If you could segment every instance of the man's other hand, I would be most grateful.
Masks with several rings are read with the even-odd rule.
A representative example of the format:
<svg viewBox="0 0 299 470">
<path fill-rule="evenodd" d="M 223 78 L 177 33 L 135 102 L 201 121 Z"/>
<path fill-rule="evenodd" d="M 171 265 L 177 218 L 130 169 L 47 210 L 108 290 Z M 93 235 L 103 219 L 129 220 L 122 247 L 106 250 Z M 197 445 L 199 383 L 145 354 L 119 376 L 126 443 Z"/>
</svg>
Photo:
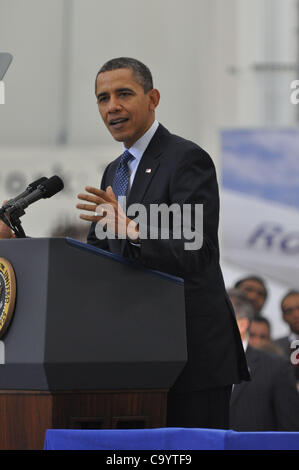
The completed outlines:
<svg viewBox="0 0 299 470">
<path fill-rule="evenodd" d="M 94 215 L 80 214 L 81 219 L 91 222 L 98 222 L 106 226 L 108 231 L 116 235 L 116 237 L 131 239 L 135 241 L 138 237 L 138 227 L 132 219 L 128 218 L 119 203 L 113 191 L 111 185 L 107 187 L 106 191 L 88 186 L 85 189 L 87 193 L 78 194 L 78 199 L 88 202 L 88 204 L 80 203 L 76 205 L 77 209 L 84 210 L 84 211 L 93 212 Z"/>
</svg>

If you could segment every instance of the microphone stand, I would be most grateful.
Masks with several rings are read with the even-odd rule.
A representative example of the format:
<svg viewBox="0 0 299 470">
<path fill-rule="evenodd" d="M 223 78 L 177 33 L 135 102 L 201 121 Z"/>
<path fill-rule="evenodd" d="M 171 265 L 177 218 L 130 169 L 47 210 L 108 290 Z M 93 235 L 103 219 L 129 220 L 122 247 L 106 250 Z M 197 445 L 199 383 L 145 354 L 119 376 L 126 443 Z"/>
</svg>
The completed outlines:
<svg viewBox="0 0 299 470">
<path fill-rule="evenodd" d="M 25 209 L 31 204 L 43 198 L 47 198 L 51 197 L 64 188 L 63 181 L 57 176 L 55 175 L 49 179 L 45 178 L 44 177 L 33 183 L 39 185 L 28 194 L 24 196 L 26 191 L 17 197 L 17 200 L 8 201 L 0 210 L 0 218 L 15 234 L 17 238 L 27 238 L 19 219 L 25 214 Z M 40 180 L 45 181 L 43 184 Z"/>
<path fill-rule="evenodd" d="M 25 233 L 21 224 L 20 217 L 25 214 L 24 210 L 20 208 L 14 208 L 15 210 L 14 209 L 10 215 L 9 213 L 9 218 L 8 220 L 5 214 L 5 209 L 4 211 L 2 207 L 0 210 L 0 217 L 3 222 L 14 232 L 17 238 L 27 238 Z"/>
</svg>

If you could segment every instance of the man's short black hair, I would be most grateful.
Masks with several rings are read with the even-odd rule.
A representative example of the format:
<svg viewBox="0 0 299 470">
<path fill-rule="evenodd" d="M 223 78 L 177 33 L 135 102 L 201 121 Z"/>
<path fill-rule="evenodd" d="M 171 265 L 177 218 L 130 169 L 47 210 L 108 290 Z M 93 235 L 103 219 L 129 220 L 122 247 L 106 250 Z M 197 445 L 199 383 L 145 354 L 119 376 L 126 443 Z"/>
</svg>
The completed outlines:
<svg viewBox="0 0 299 470">
<path fill-rule="evenodd" d="M 270 333 L 271 330 L 271 326 L 270 321 L 266 318 L 262 316 L 255 316 L 253 320 L 251 321 L 258 323 L 262 323 L 266 324 L 269 330 Z"/>
<path fill-rule="evenodd" d="M 284 314 L 283 308 L 283 304 L 287 297 L 295 295 L 299 295 L 299 291 L 297 290 L 291 289 L 293 290 L 289 290 L 284 296 L 281 301 L 281 309 Z"/>
<path fill-rule="evenodd" d="M 260 277 L 255 275 L 251 275 L 237 281 L 234 286 L 235 288 L 239 288 L 242 283 L 249 280 L 252 280 L 257 282 L 263 286 L 265 293 L 265 299 L 266 299 L 268 295 L 268 291 L 265 284 L 264 280 Z"/>
<path fill-rule="evenodd" d="M 95 91 L 96 93 L 97 79 L 98 75 L 103 72 L 115 70 L 125 68 L 131 69 L 135 77 L 137 82 L 143 87 L 145 93 L 154 88 L 153 87 L 153 82 L 152 75 L 148 67 L 144 64 L 136 59 L 127 57 L 118 57 L 120 58 L 115 58 L 108 61 L 101 67 L 96 76 L 95 85 Z"/>
</svg>

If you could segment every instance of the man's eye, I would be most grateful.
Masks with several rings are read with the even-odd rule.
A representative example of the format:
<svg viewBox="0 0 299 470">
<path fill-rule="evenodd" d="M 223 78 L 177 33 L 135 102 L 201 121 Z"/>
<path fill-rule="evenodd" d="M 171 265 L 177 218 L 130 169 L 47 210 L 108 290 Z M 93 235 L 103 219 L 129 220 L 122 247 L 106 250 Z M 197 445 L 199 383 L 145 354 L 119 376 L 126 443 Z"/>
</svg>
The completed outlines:
<svg viewBox="0 0 299 470">
<path fill-rule="evenodd" d="M 107 100 L 109 98 L 105 96 L 103 96 L 98 98 L 98 102 L 101 103 Z"/>
</svg>

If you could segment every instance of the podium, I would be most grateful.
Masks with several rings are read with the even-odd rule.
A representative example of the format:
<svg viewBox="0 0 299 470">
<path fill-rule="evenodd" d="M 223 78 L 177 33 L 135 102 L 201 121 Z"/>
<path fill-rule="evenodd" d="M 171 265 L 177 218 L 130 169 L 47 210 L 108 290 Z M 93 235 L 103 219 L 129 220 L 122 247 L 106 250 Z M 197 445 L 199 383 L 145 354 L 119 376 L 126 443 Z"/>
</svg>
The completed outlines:
<svg viewBox="0 0 299 470">
<path fill-rule="evenodd" d="M 185 365 L 187 357 L 185 319 L 184 285 L 181 279 L 148 269 L 121 257 L 68 238 L 28 239 L 0 240 L 0 256 L 10 262 L 14 269 L 16 280 L 16 301 L 12 321 L 1 340 L 0 369 L 0 449 L 42 449 L 46 430 L 51 428 L 78 429 L 113 429 L 163 427 L 166 423 L 167 391 L 173 384 Z"/>
</svg>

